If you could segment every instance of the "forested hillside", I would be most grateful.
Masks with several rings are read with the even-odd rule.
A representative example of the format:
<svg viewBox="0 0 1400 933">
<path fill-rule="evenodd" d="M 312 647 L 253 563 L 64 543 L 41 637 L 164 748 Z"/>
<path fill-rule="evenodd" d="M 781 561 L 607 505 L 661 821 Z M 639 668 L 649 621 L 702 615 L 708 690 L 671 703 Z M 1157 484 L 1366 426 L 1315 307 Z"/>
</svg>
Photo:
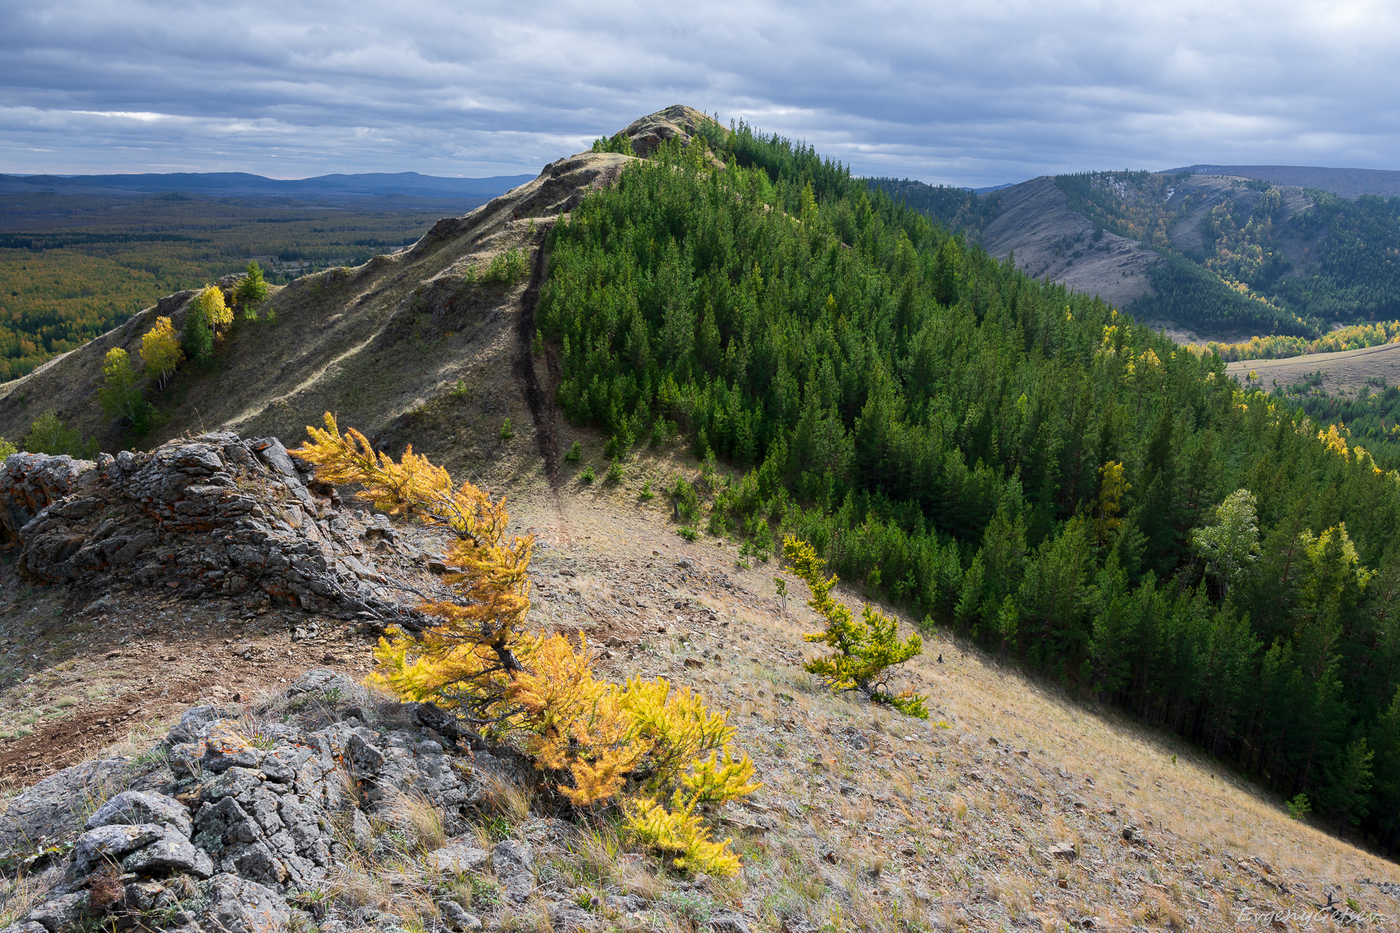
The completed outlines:
<svg viewBox="0 0 1400 933">
<path fill-rule="evenodd" d="M 1055 176 L 1055 185 L 1064 193 L 1066 206 L 1095 225 L 1095 240 L 1103 230 L 1143 243 L 1163 256 L 1147 276 L 1151 287 L 1125 307 L 1139 318 L 1175 323 L 1217 338 L 1244 334 L 1288 338 L 1273 346 L 1273 356 L 1301 355 L 1307 342 L 1324 338 L 1334 323 L 1386 322 L 1400 315 L 1400 198 L 1363 194 L 1352 201 L 1318 189 L 1280 188 L 1262 180 L 1194 175 L 1189 172 L 1110 171 Z M 1003 191 L 980 197 L 970 192 L 890 179 L 871 179 L 866 183 L 975 241 L 996 216 Z M 1094 242 L 1060 244 L 1076 258 L 1095 248 Z"/>
<path fill-rule="evenodd" d="M 999 201 L 996 191 L 980 196 L 970 189 L 940 185 L 928 185 L 923 183 L 882 177 L 865 179 L 869 186 L 882 192 L 896 202 L 902 202 L 948 229 L 962 233 L 976 242 L 985 226 L 996 214 Z"/>
<path fill-rule="evenodd" d="M 611 188 L 592 192 L 549 236 L 549 271 L 537 317 L 541 340 L 560 365 L 559 401 L 570 416 L 611 431 L 614 453 L 680 432 L 701 456 L 715 455 L 741 469 L 741 481 L 715 482 L 707 532 L 744 538 L 746 553 L 766 554 L 778 529 L 812 540 L 835 570 L 1064 684 L 1191 738 L 1337 827 L 1354 825 L 1392 850 L 1400 838 L 1400 543 L 1400 481 L 1343 436 L 1262 393 L 1242 393 L 1216 356 L 1192 354 L 1094 299 L 1027 277 L 806 149 L 741 125 L 728 135 L 715 126 L 707 138 L 726 167 L 717 169 L 700 147 L 664 146 L 653 159 L 630 165 Z M 694 490 L 680 483 L 674 490 L 679 514 L 694 520 Z"/>
</svg>

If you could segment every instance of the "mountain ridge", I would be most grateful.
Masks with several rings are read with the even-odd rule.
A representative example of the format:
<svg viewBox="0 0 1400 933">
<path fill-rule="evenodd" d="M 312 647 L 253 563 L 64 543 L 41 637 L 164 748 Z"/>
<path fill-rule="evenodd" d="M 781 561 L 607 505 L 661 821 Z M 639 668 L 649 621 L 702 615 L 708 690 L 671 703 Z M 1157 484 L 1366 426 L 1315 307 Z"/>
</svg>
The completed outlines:
<svg viewBox="0 0 1400 933">
<path fill-rule="evenodd" d="M 1163 170 L 1158 174 L 1175 174 L 1185 172 L 1196 174 L 1229 176 L 1261 180 L 1281 185 L 1320 189 L 1352 200 L 1365 194 L 1386 197 L 1400 196 L 1400 170 L 1389 170 L 1280 165 L 1231 165 L 1198 164 L 1189 166 Z"/>
</svg>

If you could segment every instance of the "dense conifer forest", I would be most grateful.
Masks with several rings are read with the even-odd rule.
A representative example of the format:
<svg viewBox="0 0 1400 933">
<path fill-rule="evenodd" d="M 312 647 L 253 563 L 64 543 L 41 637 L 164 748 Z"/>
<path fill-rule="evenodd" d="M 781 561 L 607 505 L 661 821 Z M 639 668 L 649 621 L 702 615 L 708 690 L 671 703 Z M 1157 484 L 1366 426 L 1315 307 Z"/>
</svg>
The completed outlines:
<svg viewBox="0 0 1400 933">
<path fill-rule="evenodd" d="M 1097 300 L 1027 277 L 806 148 L 741 125 L 705 135 L 724 169 L 697 146 L 666 146 L 652 159 L 630 165 L 612 188 L 593 192 L 549 235 L 549 271 L 537 317 L 544 348 L 560 365 L 559 402 L 571 418 L 605 428 L 613 455 L 680 433 L 702 458 L 718 457 L 738 469 L 731 482 L 712 469 L 707 533 L 742 538 L 746 554 L 766 555 L 780 530 L 810 540 L 837 573 L 1019 662 L 1079 695 L 1116 706 L 1200 744 L 1335 827 L 1355 827 L 1391 852 L 1400 840 L 1400 489 L 1400 480 L 1328 423 L 1225 378 L 1219 356 L 1189 352 Z M 677 513 L 698 523 L 694 488 L 677 482 Z"/>
</svg>

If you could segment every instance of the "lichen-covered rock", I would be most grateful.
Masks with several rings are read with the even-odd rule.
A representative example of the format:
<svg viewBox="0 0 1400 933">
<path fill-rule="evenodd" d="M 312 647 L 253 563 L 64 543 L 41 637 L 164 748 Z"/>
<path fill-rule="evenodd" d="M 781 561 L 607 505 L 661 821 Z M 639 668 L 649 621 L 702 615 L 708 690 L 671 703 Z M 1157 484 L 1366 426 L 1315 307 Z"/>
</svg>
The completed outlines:
<svg viewBox="0 0 1400 933">
<path fill-rule="evenodd" d="M 88 914 L 89 896 L 86 890 L 61 895 L 47 900 L 29 911 L 24 919 L 32 923 L 36 923 L 50 933 L 59 933 L 79 925 Z"/>
<path fill-rule="evenodd" d="M 289 906 L 298 896 L 325 890 L 354 847 L 372 855 L 386 844 L 375 836 L 374 825 L 401 825 L 405 793 L 420 798 L 438 811 L 451 838 L 445 846 L 423 857 L 423 871 L 448 875 L 494 871 L 504 894 L 502 909 L 516 909 L 535 892 L 535 853 L 560 853 L 573 831 L 562 820 L 538 819 L 521 824 L 523 839 L 504 840 L 485 852 L 468 829 L 495 786 L 522 764 L 505 751 L 456 754 L 460 747 L 428 726 L 414 728 L 416 707 L 367 704 L 363 689 L 327 671 L 312 671 L 300 678 L 260 716 L 208 706 L 189 709 L 166 737 L 171 774 L 132 790 L 122 784 L 103 786 L 104 801 L 84 823 L 74 816 L 58 826 L 64 831 L 83 829 L 65 859 L 63 847 L 54 847 L 50 870 L 58 880 L 50 896 L 25 916 L 48 933 L 61 933 L 94 923 L 124 928 L 158 913 L 169 929 L 279 930 L 302 915 Z M 90 766 L 54 778 L 40 797 L 49 811 L 80 812 L 93 799 L 84 789 L 100 770 Z M 458 930 L 480 929 L 480 919 L 464 912 L 444 914 L 446 924 Z M 376 925 L 365 916 L 344 914 L 353 926 Z M 36 813 L 27 795 L 17 799 L 15 809 Z M 383 715 L 389 721 L 377 728 L 364 724 Z M 186 767 L 177 762 L 180 749 L 187 753 Z"/>
<path fill-rule="evenodd" d="M 526 900 L 534 889 L 534 865 L 533 854 L 529 846 L 513 839 L 506 839 L 499 841 L 492 850 L 490 859 L 491 867 L 504 892 L 510 900 L 518 902 Z"/>
<path fill-rule="evenodd" d="M 87 821 L 85 828 L 89 830 L 112 825 L 137 825 L 145 823 L 156 824 L 174 830 L 187 839 L 190 835 L 192 824 L 188 810 L 182 803 L 163 794 L 139 791 L 123 791 L 110 799 L 95 811 Z"/>
<path fill-rule="evenodd" d="M 82 827 L 81 809 L 74 803 L 105 798 L 125 781 L 128 770 L 127 759 L 106 759 L 79 764 L 52 775 L 20 794 L 0 816 L 0 854 L 12 853 L 21 854 L 31 852 L 48 840 L 76 831 Z"/>
<path fill-rule="evenodd" d="M 491 856 L 476 844 L 475 837 L 449 839 L 444 846 L 428 854 L 428 863 L 439 871 L 450 874 L 461 874 L 478 869 L 487 864 Z"/>
<path fill-rule="evenodd" d="M 21 529 L 40 511 L 52 503 L 72 495 L 77 488 L 79 478 L 90 474 L 95 464 L 91 461 L 77 460 L 67 456 L 53 456 L 21 452 L 9 455 L 0 471 L 0 540 L 15 540 Z"/>
<path fill-rule="evenodd" d="M 200 878 L 207 878 L 213 874 L 213 863 L 208 854 L 194 846 L 188 838 L 168 829 L 159 839 L 133 852 L 122 859 L 121 864 L 124 871 L 141 875 L 164 875 L 173 872 L 185 872 Z"/>
<path fill-rule="evenodd" d="M 287 927 L 291 917 L 291 911 L 284 899 L 275 892 L 256 882 L 230 874 L 221 874 L 209 879 L 201 893 L 206 903 L 199 917 L 202 928 L 230 933 L 282 933 Z"/>
<path fill-rule="evenodd" d="M 163 838 L 166 832 L 163 826 L 151 824 L 125 825 L 116 824 L 101 826 L 83 833 L 73 847 L 73 861 L 75 870 L 80 874 L 87 875 L 106 862 L 116 862 L 128 854 Z"/>
<path fill-rule="evenodd" d="M 245 440 L 226 432 L 168 442 L 150 453 L 101 454 L 96 463 L 38 454 L 13 454 L 0 470 L 0 540 L 19 542 L 18 565 L 29 578 L 48 583 L 76 583 L 104 589 L 118 582 L 158 585 L 187 596 L 258 596 L 319 611 L 352 614 L 387 605 L 366 581 L 379 576 L 353 555 L 352 533 L 328 498 L 315 496 L 306 484 L 309 477 L 276 438 Z"/>
<path fill-rule="evenodd" d="M 450 929 L 465 933 L 473 933 L 482 929 L 483 925 L 480 919 L 473 914 L 467 911 L 458 903 L 452 900 L 444 900 L 439 903 L 439 912 L 444 922 Z"/>
<path fill-rule="evenodd" d="M 0 933 L 48 933 L 47 929 L 41 924 L 34 921 L 27 920 L 23 920 L 0 929 Z"/>
</svg>

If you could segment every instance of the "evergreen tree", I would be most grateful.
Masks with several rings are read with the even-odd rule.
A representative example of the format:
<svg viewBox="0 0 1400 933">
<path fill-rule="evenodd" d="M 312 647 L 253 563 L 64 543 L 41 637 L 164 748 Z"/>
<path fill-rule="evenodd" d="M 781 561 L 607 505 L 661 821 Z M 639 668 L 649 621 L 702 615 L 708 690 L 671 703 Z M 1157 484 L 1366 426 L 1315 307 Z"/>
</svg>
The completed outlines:
<svg viewBox="0 0 1400 933">
<path fill-rule="evenodd" d="M 244 310 L 245 318 L 256 319 L 257 309 L 267 298 L 269 291 L 262 269 L 256 260 L 249 260 L 246 273 L 239 281 L 235 290 L 235 300 Z"/>
<path fill-rule="evenodd" d="M 192 307 L 187 313 L 184 320 L 182 347 L 185 356 L 196 366 L 204 364 L 212 357 L 214 346 L 214 332 L 201 308 Z"/>
</svg>

